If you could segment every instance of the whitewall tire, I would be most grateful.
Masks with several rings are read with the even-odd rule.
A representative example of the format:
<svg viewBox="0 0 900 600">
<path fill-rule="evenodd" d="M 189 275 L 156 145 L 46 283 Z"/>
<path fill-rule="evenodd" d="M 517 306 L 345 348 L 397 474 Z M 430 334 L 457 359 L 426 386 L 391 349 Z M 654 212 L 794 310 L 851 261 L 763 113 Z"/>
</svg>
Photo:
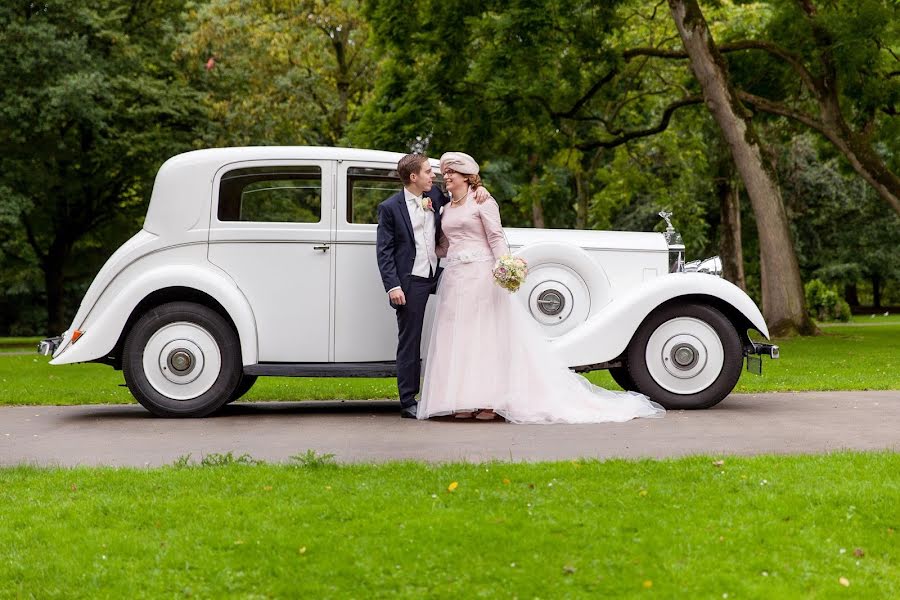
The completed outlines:
<svg viewBox="0 0 900 600">
<path fill-rule="evenodd" d="M 637 389 L 668 409 L 697 409 L 710 407 L 721 401 L 732 391 L 740 376 L 743 363 L 743 353 L 740 338 L 732 323 L 717 309 L 704 304 L 683 303 L 664 306 L 651 313 L 638 329 L 627 350 L 628 372 Z"/>
<path fill-rule="evenodd" d="M 152 309 L 136 322 L 127 336 L 124 348 L 123 369 L 127 385 L 136 399 L 153 414 L 163 417 L 201 417 L 212 413 L 231 399 L 239 384 L 242 372 L 241 357 L 238 337 L 230 323 L 215 311 L 203 305 L 189 302 L 171 302 Z"/>
</svg>

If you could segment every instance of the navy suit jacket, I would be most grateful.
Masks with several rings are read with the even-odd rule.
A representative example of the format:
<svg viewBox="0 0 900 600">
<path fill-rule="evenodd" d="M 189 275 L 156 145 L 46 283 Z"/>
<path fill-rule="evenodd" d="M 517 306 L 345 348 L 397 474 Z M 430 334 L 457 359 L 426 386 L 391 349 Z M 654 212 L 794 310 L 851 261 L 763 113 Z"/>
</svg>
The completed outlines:
<svg viewBox="0 0 900 600">
<path fill-rule="evenodd" d="M 379 205 L 377 211 L 378 219 L 376 252 L 377 260 L 385 291 L 399 286 L 405 291 L 409 289 L 409 279 L 415 261 L 416 251 L 413 229 L 405 199 L 404 191 L 402 189 Z M 426 194 L 431 198 L 434 211 L 435 247 L 440 239 L 441 232 L 440 219 L 440 210 L 449 200 L 436 185 Z"/>
</svg>

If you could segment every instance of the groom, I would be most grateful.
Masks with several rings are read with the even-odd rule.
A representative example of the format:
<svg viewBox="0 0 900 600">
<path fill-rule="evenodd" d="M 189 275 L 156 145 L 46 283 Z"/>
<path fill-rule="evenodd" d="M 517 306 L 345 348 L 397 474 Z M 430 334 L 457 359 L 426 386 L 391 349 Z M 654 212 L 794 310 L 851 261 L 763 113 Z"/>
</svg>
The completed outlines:
<svg viewBox="0 0 900 600">
<path fill-rule="evenodd" d="M 398 323 L 397 376 L 402 418 L 416 418 L 416 396 L 420 390 L 421 355 L 420 351 L 422 331 L 426 305 L 430 294 L 434 293 L 440 270 L 436 250 L 440 235 L 441 208 L 450 200 L 432 183 L 435 176 L 427 157 L 421 154 L 409 154 L 399 159 L 397 171 L 405 188 L 378 205 L 377 260 L 383 283 L 391 305 L 395 309 Z M 475 200 L 480 204 L 491 196 L 486 189 L 480 186 L 476 191 Z"/>
</svg>

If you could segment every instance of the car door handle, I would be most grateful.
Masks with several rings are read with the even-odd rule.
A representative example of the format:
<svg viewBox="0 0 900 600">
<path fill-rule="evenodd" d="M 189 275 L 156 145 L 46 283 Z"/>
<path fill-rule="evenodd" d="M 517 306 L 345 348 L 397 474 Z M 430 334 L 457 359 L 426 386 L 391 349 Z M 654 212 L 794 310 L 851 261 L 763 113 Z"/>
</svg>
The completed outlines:
<svg viewBox="0 0 900 600">
<path fill-rule="evenodd" d="M 312 248 L 315 250 L 319 250 L 323 252 L 325 252 L 329 250 L 330 249 L 330 245 L 326 244 L 325 245 L 321 245 L 315 246 Z"/>
</svg>

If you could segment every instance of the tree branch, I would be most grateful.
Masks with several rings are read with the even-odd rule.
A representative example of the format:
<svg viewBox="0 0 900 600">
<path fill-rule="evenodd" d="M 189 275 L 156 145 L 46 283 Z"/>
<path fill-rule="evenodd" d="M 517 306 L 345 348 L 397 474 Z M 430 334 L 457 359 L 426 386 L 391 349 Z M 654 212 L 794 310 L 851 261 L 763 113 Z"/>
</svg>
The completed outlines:
<svg viewBox="0 0 900 600">
<path fill-rule="evenodd" d="M 734 52 L 744 50 L 762 50 L 787 62 L 800 77 L 808 89 L 815 95 L 819 96 L 819 89 L 811 73 L 803 64 L 801 57 L 776 44 L 770 42 L 754 40 L 741 40 L 736 42 L 724 43 L 717 45 L 718 50 L 722 53 Z M 624 51 L 623 56 L 626 61 L 637 56 L 649 56 L 673 59 L 680 59 L 689 58 L 685 50 L 671 50 L 643 47 L 629 49 Z"/>
<path fill-rule="evenodd" d="M 829 132 L 823 123 L 814 117 L 793 109 L 781 103 L 757 96 L 740 90 L 736 90 L 737 94 L 741 101 L 750 104 L 760 111 L 790 118 L 802 123 L 828 136 Z"/>
<path fill-rule="evenodd" d="M 670 122 L 672 114 L 679 108 L 690 105 L 699 104 L 703 102 L 702 96 L 697 95 L 683 98 L 668 105 L 664 111 L 661 120 L 659 124 L 651 128 L 627 132 L 618 137 L 608 140 L 599 140 L 583 143 L 576 146 L 579 150 L 585 151 L 600 148 L 613 148 L 626 143 L 634 139 L 654 135 L 663 131 L 667 128 Z"/>
<path fill-rule="evenodd" d="M 39 261 L 43 265 L 47 258 L 47 254 L 42 251 L 35 234 L 34 229 L 30 221 L 27 217 L 25 213 L 22 213 L 20 218 L 25 228 L 27 239 Z"/>
<path fill-rule="evenodd" d="M 618 74 L 618 68 L 613 68 L 592 86 L 580 99 L 575 102 L 569 110 L 562 112 L 558 112 L 550 111 L 550 115 L 555 119 L 564 119 L 574 117 L 581 108 L 594 97 L 600 89 L 614 77 Z"/>
</svg>

